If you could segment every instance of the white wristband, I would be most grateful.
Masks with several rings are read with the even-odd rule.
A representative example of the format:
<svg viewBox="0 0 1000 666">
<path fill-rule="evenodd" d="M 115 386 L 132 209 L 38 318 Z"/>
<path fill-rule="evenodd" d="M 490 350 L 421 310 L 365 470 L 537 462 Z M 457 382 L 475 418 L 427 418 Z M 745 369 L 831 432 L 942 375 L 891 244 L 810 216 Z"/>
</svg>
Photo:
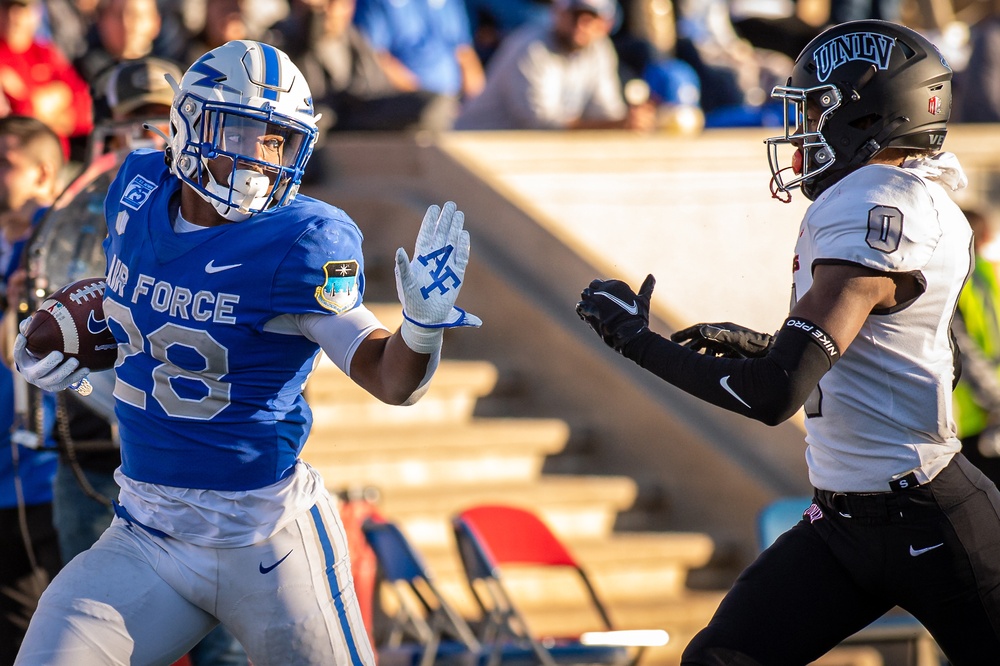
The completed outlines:
<svg viewBox="0 0 1000 666">
<path fill-rule="evenodd" d="M 428 328 L 419 326 L 404 318 L 400 328 L 400 333 L 405 343 L 412 351 L 422 354 L 433 354 L 441 349 L 443 341 L 443 328 Z"/>
</svg>

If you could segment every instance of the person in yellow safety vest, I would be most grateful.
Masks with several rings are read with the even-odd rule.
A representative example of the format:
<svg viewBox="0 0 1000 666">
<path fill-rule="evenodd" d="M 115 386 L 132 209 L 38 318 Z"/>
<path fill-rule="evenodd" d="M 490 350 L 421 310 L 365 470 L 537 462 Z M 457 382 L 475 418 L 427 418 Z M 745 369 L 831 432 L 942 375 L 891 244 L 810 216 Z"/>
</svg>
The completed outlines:
<svg viewBox="0 0 1000 666">
<path fill-rule="evenodd" d="M 973 230 L 975 259 L 974 269 L 961 294 L 952 328 L 961 353 L 961 378 L 954 391 L 954 409 L 958 435 L 963 443 L 963 453 L 993 481 L 1000 483 L 1000 281 L 993 255 L 989 247 L 994 240 L 994 233 L 986 214 L 976 210 L 966 210 L 965 213 Z"/>
</svg>

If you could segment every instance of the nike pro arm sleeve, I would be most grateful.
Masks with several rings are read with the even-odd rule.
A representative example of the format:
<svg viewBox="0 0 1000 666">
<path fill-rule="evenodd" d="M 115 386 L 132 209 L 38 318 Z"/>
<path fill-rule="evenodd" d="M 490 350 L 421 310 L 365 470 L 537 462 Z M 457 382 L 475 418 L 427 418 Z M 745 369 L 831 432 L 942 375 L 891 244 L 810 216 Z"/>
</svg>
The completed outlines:
<svg viewBox="0 0 1000 666">
<path fill-rule="evenodd" d="M 770 425 L 777 425 L 792 416 L 804 403 L 821 378 L 841 355 L 832 337 L 814 324 L 801 318 L 789 317 L 782 325 L 769 352 L 764 357 L 748 359 L 724 358 L 701 354 L 669 340 L 647 329 L 628 343 L 622 353 L 645 369 L 686 392 L 710 403 Z"/>
</svg>

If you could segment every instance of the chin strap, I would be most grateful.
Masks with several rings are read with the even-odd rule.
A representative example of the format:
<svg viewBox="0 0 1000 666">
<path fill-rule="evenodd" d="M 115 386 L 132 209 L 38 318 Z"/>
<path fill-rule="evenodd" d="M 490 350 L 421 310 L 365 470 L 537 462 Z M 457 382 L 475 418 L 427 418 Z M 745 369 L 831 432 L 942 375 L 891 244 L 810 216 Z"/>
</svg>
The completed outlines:
<svg viewBox="0 0 1000 666">
<path fill-rule="evenodd" d="M 782 188 L 778 185 L 777 175 L 786 170 L 792 169 L 792 167 L 785 167 L 779 170 L 778 174 L 773 174 L 769 183 L 769 187 L 772 198 L 786 204 L 790 203 L 792 199 L 792 195 L 789 191 Z"/>
</svg>

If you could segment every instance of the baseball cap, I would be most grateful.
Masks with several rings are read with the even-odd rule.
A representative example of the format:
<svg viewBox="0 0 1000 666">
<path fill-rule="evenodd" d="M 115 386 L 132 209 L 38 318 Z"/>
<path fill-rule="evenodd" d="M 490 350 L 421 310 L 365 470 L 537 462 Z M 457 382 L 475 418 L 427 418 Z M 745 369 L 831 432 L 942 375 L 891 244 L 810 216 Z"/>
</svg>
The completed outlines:
<svg viewBox="0 0 1000 666">
<path fill-rule="evenodd" d="M 597 15 L 607 19 L 615 18 L 617 6 L 616 0 L 555 0 L 556 7 L 565 10 L 579 10 L 590 11 Z"/>
<path fill-rule="evenodd" d="M 107 104 L 114 119 L 121 119 L 142 106 L 154 104 L 170 106 L 175 93 L 163 75 L 170 73 L 178 83 L 183 75 L 178 66 L 163 59 L 149 57 L 140 59 L 122 62 L 115 66 L 108 78 L 105 90 Z"/>
</svg>

